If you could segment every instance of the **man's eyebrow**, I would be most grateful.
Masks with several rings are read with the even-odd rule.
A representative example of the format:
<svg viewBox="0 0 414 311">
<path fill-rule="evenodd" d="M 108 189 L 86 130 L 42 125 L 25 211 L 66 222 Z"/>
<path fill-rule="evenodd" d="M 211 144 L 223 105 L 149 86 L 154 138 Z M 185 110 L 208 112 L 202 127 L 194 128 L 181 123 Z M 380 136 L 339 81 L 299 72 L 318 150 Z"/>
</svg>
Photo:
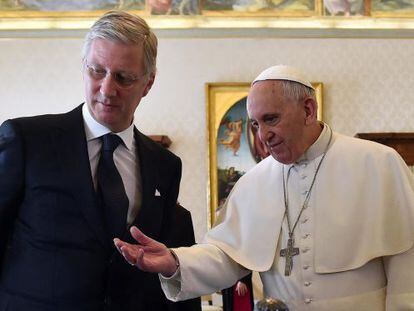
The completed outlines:
<svg viewBox="0 0 414 311">
<path fill-rule="evenodd" d="M 262 119 L 265 119 L 271 117 L 277 117 L 281 114 L 274 112 L 270 113 L 266 113 L 262 115 Z"/>
</svg>

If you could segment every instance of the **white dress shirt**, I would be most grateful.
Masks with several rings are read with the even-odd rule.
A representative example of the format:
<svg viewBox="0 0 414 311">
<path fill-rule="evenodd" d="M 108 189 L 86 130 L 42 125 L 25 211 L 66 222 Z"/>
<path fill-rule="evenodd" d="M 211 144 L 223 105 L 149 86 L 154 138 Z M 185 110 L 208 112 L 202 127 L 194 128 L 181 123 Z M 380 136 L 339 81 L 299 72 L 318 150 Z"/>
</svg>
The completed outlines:
<svg viewBox="0 0 414 311">
<path fill-rule="evenodd" d="M 114 152 L 114 162 L 121 176 L 129 202 L 127 220 L 127 224 L 131 224 L 136 217 L 142 202 L 142 189 L 138 155 L 137 154 L 137 148 L 134 136 L 134 124 L 132 123 L 128 128 L 121 132 L 115 134 L 119 136 L 125 145 L 120 144 Z M 108 128 L 97 122 L 92 116 L 88 108 L 87 104 L 83 104 L 82 111 L 87 142 L 91 173 L 94 185 L 96 190 L 97 184 L 97 168 L 100 157 L 100 153 L 102 145 L 100 137 L 111 132 Z"/>
</svg>

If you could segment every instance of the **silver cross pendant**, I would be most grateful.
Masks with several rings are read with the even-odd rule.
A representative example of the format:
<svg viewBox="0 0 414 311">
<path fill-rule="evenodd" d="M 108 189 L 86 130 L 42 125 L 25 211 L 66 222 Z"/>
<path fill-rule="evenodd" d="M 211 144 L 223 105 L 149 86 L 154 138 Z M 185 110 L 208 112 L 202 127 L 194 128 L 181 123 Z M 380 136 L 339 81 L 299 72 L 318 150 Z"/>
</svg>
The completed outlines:
<svg viewBox="0 0 414 311">
<path fill-rule="evenodd" d="M 291 273 L 293 265 L 293 256 L 295 256 L 299 254 L 299 248 L 295 248 L 294 245 L 294 240 L 293 238 L 289 238 L 287 243 L 287 247 L 283 249 L 281 249 L 280 254 L 281 257 L 285 257 L 285 276 L 289 276 Z"/>
</svg>

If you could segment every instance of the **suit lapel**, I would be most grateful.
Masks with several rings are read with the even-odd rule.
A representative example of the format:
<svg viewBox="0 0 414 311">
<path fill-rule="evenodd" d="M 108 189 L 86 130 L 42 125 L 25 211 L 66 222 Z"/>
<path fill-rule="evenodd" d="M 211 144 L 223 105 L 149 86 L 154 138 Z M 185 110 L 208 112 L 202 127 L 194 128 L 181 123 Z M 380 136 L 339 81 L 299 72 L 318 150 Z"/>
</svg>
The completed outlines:
<svg viewBox="0 0 414 311">
<path fill-rule="evenodd" d="M 61 123 L 57 126 L 55 131 L 52 135 L 58 156 L 58 161 L 60 168 L 68 182 L 68 186 L 72 189 L 71 193 L 74 193 L 78 208 L 79 206 L 86 220 L 96 234 L 99 240 L 106 246 L 108 242 L 107 236 L 104 229 L 103 215 L 99 208 L 92 179 L 86 139 L 81 106 L 65 115 Z"/>
</svg>

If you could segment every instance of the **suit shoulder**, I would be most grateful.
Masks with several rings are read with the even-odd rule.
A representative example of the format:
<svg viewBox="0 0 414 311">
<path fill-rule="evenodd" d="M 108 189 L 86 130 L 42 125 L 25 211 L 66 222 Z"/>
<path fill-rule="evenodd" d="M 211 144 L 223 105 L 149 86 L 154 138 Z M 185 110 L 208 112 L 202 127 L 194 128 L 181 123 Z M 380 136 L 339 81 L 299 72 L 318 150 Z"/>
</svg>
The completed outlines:
<svg viewBox="0 0 414 311">
<path fill-rule="evenodd" d="M 82 116 L 80 107 L 77 108 L 69 112 L 64 113 L 52 114 L 46 114 L 33 116 L 23 117 L 16 118 L 7 120 L 7 122 L 24 130 L 29 130 L 35 132 L 43 131 L 56 126 L 64 126 L 68 121 L 73 120 L 82 120 Z"/>
</svg>

